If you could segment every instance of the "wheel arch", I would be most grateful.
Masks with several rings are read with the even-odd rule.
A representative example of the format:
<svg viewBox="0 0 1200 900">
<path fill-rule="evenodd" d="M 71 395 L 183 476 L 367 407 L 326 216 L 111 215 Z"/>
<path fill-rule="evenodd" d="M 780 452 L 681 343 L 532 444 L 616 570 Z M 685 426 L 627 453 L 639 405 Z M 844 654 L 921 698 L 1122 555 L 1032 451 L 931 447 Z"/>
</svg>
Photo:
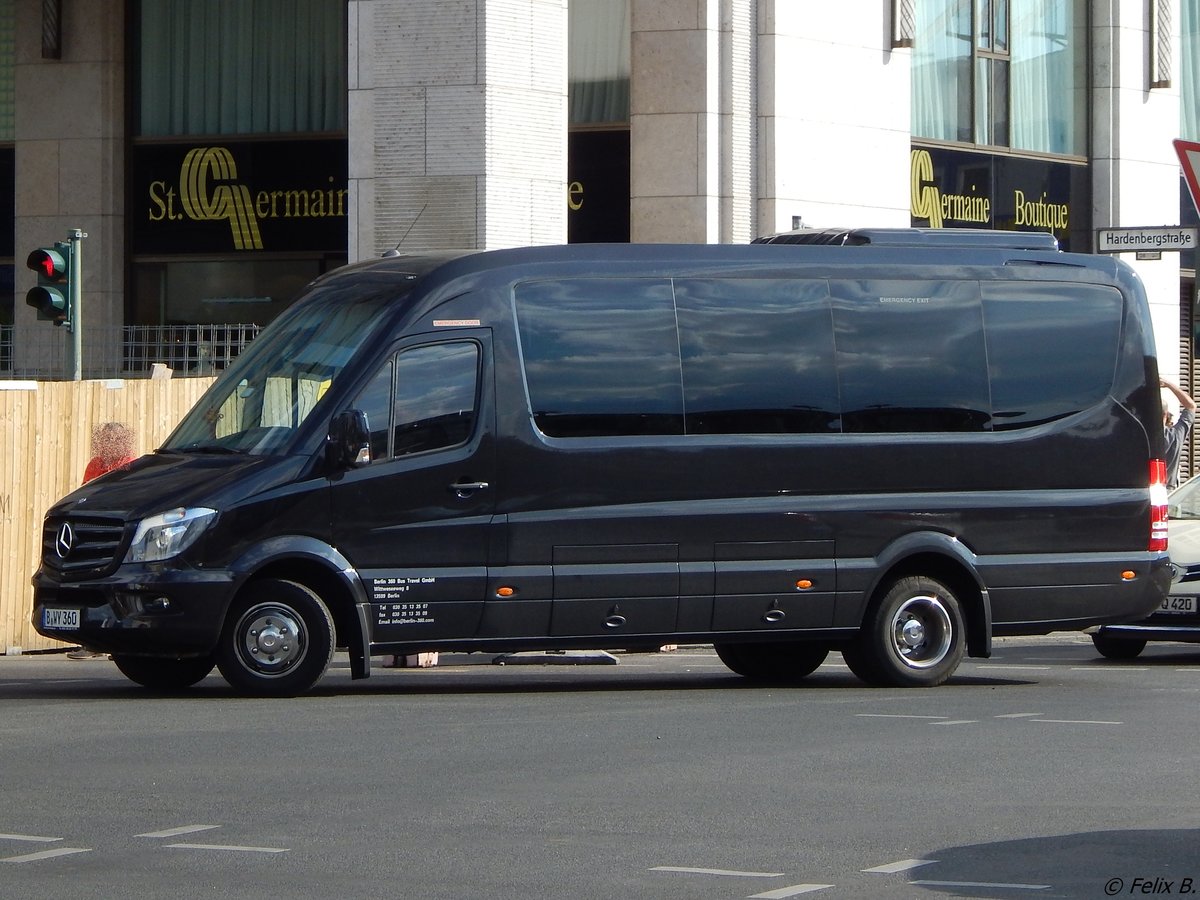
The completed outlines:
<svg viewBox="0 0 1200 900">
<path fill-rule="evenodd" d="M 967 654 L 972 657 L 991 657 L 992 619 L 989 594 L 977 571 L 974 555 L 957 538 L 939 533 L 910 534 L 892 544 L 878 559 L 878 575 L 868 594 L 867 610 L 880 602 L 891 584 L 904 577 L 924 575 L 942 582 L 953 592 L 960 602 L 966 626 Z"/>
<path fill-rule="evenodd" d="M 369 605 L 368 593 L 357 571 L 336 549 L 314 538 L 301 536 L 294 538 L 276 538 L 242 556 L 234 567 L 237 577 L 235 597 L 255 581 L 266 578 L 275 578 L 299 583 L 316 593 L 326 605 L 334 622 L 336 647 L 345 647 L 349 652 L 352 678 L 366 678 L 369 674 L 369 627 L 366 612 Z"/>
</svg>

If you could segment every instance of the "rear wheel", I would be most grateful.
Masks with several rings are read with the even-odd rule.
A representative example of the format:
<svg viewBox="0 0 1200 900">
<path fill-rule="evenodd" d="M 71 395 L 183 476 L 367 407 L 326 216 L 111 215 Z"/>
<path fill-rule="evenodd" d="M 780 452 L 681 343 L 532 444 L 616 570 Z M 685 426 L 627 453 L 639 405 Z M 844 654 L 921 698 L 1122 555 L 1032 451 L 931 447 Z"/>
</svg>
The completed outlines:
<svg viewBox="0 0 1200 900">
<path fill-rule="evenodd" d="M 1144 649 L 1147 643 L 1146 639 L 1132 639 L 1116 638 L 1098 633 L 1092 635 L 1091 638 L 1096 650 L 1105 658 L 1115 660 L 1127 660 L 1136 658 Z"/>
<path fill-rule="evenodd" d="M 302 584 L 280 579 L 263 579 L 250 583 L 230 608 L 217 653 L 217 664 L 223 676 L 239 692 L 254 696 L 291 696 L 308 690 L 323 676 L 332 658 L 334 647 L 334 626 L 330 612 L 319 596 Z"/>
<path fill-rule="evenodd" d="M 113 654 L 113 662 L 126 677 L 138 684 L 153 690 L 166 691 L 184 690 L 204 679 L 213 669 L 215 660 L 211 657 L 163 658 L 132 656 Z"/>
<path fill-rule="evenodd" d="M 753 680 L 781 683 L 796 681 L 810 674 L 818 668 L 828 655 L 829 649 L 825 644 L 802 642 L 769 642 L 759 643 L 715 644 L 714 648 L 721 661 L 733 672 Z"/>
<path fill-rule="evenodd" d="M 953 592 L 943 583 L 925 576 L 909 576 L 897 580 L 890 586 L 880 602 L 868 614 L 859 637 L 842 650 L 844 659 L 854 674 L 871 684 L 908 687 L 922 687 L 940 685 L 956 670 L 965 652 L 965 626 L 960 604 Z"/>
</svg>

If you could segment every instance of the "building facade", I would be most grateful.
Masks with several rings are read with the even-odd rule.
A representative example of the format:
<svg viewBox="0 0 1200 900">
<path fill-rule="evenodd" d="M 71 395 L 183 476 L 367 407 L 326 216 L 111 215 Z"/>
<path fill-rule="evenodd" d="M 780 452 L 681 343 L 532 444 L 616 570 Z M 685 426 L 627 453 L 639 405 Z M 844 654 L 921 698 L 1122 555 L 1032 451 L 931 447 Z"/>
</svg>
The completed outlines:
<svg viewBox="0 0 1200 900">
<path fill-rule="evenodd" d="M 28 252 L 82 230 L 84 373 L 135 371 L 174 341 L 192 345 L 269 322 L 301 285 L 330 268 L 397 248 L 494 247 L 573 241 L 745 242 L 758 235 L 803 226 L 930 226 L 1051 230 L 1068 249 L 1094 252 L 1096 229 L 1196 224 L 1171 141 L 1200 138 L 1199 0 L 851 0 L 835 5 L 776 0 L 0 0 L 0 202 L 11 207 L 13 225 L 0 244 L 0 377 L 63 377 L 65 335 L 23 302 L 35 275 L 24 266 Z M 1162 371 L 1193 389 L 1194 258 L 1165 251 L 1153 259 L 1128 255 L 1151 295 Z M 204 372 L 220 365 L 191 350 L 175 367 Z M 138 327 L 156 337 L 139 347 Z"/>
</svg>

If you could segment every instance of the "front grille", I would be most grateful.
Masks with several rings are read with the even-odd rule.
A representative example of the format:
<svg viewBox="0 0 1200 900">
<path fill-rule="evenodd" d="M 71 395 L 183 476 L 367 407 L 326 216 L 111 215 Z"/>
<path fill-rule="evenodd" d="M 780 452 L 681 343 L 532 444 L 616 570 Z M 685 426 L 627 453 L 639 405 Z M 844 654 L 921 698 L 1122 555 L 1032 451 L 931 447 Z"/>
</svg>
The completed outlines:
<svg viewBox="0 0 1200 900">
<path fill-rule="evenodd" d="M 48 517 L 44 522 L 42 559 L 45 566 L 68 578 L 100 574 L 114 567 L 123 543 L 125 523 L 119 518 L 69 516 L 71 517 Z"/>
</svg>

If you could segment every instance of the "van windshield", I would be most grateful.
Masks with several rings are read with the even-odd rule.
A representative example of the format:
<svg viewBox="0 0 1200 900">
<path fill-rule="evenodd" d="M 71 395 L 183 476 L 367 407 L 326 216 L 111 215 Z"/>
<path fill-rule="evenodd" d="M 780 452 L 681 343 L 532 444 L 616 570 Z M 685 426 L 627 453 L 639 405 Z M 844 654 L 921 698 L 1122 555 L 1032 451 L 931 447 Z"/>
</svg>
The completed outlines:
<svg viewBox="0 0 1200 900">
<path fill-rule="evenodd" d="M 382 309 L 399 298 L 394 283 L 384 290 L 367 288 L 360 281 L 322 286 L 280 316 L 235 360 L 187 415 L 162 447 L 161 451 L 235 453 L 270 455 L 281 451 L 380 321 Z"/>
</svg>

